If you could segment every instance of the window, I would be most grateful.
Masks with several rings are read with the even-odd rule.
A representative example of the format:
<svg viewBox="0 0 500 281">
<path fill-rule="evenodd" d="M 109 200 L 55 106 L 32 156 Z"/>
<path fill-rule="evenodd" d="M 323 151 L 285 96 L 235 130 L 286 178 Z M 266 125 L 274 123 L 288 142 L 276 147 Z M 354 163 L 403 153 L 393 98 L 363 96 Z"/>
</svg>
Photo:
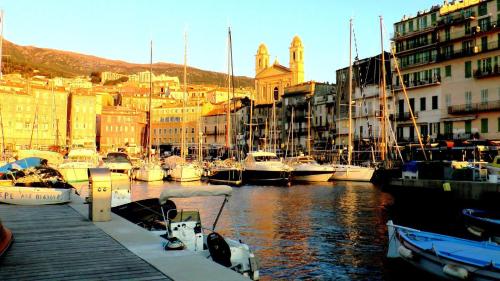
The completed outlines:
<svg viewBox="0 0 500 281">
<path fill-rule="evenodd" d="M 481 133 L 488 133 L 488 120 L 487 118 L 483 118 L 482 120 L 481 118 Z"/>
<path fill-rule="evenodd" d="M 453 122 L 451 121 L 445 121 L 444 124 L 444 133 L 448 135 L 451 134 L 453 134 Z"/>
<path fill-rule="evenodd" d="M 451 69 L 451 65 L 447 65 L 446 67 L 445 65 L 445 76 L 447 77 L 451 77 L 452 73 Z"/>
<path fill-rule="evenodd" d="M 478 8 L 478 12 L 479 16 L 483 16 L 487 14 L 487 2 L 484 2 L 480 4 Z"/>
<path fill-rule="evenodd" d="M 436 22 L 436 18 L 437 19 L 436 13 L 432 13 L 431 16 L 431 23 L 433 26 Z M 499 1 L 500 1 L 500 0 L 497 0 Z"/>
<path fill-rule="evenodd" d="M 449 41 L 451 38 L 450 28 L 448 26 L 445 30 L 445 41 Z"/>
<path fill-rule="evenodd" d="M 467 134 L 471 134 L 471 130 L 472 126 L 471 125 L 471 120 L 467 120 L 466 122 L 465 120 L 465 133 Z"/>
<path fill-rule="evenodd" d="M 445 97 L 445 106 L 447 107 L 451 106 L 451 94 L 446 94 Z"/>
<path fill-rule="evenodd" d="M 420 100 L 420 111 L 425 111 L 426 109 L 426 99 L 425 97 L 421 97 Z"/>
<path fill-rule="evenodd" d="M 471 61 L 466 61 L 465 64 L 465 78 L 470 78 L 472 75 L 472 70 Z"/>
<path fill-rule="evenodd" d="M 497 131 L 500 132 L 500 116 L 497 121 Z"/>
<path fill-rule="evenodd" d="M 432 110 L 434 110 L 438 109 L 438 96 L 432 96 Z"/>
<path fill-rule="evenodd" d="M 409 32 L 413 32 L 414 31 L 413 26 L 413 20 L 410 20 L 409 23 Z"/>
<path fill-rule="evenodd" d="M 481 103 L 485 104 L 486 103 L 488 102 L 488 89 L 482 89 L 481 92 Z"/>
<path fill-rule="evenodd" d="M 466 108 L 470 110 L 470 109 L 472 102 L 472 93 L 471 91 L 467 91 L 466 90 L 465 95 Z"/>
<path fill-rule="evenodd" d="M 483 36 L 485 37 L 481 37 L 481 51 L 483 52 L 488 50 L 488 43 L 487 36 Z"/>
<path fill-rule="evenodd" d="M 480 31 L 487 31 L 491 29 L 491 24 L 490 17 L 486 17 L 486 18 L 481 19 L 478 21 L 478 25 L 480 29 Z"/>
</svg>

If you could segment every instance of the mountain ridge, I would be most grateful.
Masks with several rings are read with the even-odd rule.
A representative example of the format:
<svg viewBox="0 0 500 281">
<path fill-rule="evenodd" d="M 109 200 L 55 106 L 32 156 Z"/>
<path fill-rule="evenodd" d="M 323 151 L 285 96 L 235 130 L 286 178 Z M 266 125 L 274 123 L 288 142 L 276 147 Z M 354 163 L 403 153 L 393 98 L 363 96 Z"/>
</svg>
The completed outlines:
<svg viewBox="0 0 500 281">
<path fill-rule="evenodd" d="M 151 68 L 149 64 L 130 63 L 123 60 L 116 60 L 104 58 L 93 55 L 83 54 L 71 51 L 61 50 L 46 48 L 40 48 L 32 45 L 24 46 L 18 45 L 5 39 L 3 41 L 3 53 L 4 59 L 2 63 L 2 70 L 4 74 L 15 73 L 20 73 L 25 76 L 40 75 L 44 75 L 51 78 L 57 76 L 70 78 L 78 76 L 89 76 L 93 72 L 100 72 L 109 71 L 127 75 L 134 74 L 143 71 L 147 71 Z M 187 77 L 189 84 L 204 84 L 221 86 L 225 86 L 227 82 L 227 74 L 188 66 Z M 183 71 L 183 65 L 165 62 L 157 62 L 152 64 L 153 73 L 157 74 L 165 74 L 169 76 L 178 76 L 182 81 Z M 235 87 L 253 87 L 254 79 L 246 76 L 234 76 Z"/>
</svg>

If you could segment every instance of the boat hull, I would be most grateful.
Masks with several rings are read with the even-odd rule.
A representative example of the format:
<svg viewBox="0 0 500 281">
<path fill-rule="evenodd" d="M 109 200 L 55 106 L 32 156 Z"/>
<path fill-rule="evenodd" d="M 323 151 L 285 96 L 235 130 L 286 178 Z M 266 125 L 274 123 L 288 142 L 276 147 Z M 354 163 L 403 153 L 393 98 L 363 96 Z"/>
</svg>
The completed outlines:
<svg viewBox="0 0 500 281">
<path fill-rule="evenodd" d="M 474 209 L 464 209 L 462 212 L 464 220 L 465 225 L 468 231 L 472 234 L 484 240 L 492 239 L 495 243 L 500 243 L 500 214 Z"/>
<path fill-rule="evenodd" d="M 242 184 L 243 182 L 243 172 L 241 169 L 231 168 L 227 168 L 223 169 L 215 169 L 211 170 L 210 176 L 208 178 L 210 183 L 217 184 L 226 184 L 238 186 Z"/>
<path fill-rule="evenodd" d="M 61 174 L 65 180 L 66 181 L 71 183 L 78 182 L 83 182 L 88 181 L 88 167 L 83 168 L 77 167 L 79 168 L 68 167 L 66 168 L 60 168 L 58 169 Z"/>
<path fill-rule="evenodd" d="M 292 180 L 298 182 L 327 182 L 333 175 L 333 171 L 310 170 L 294 170 L 292 173 Z"/>
<path fill-rule="evenodd" d="M 72 190 L 70 189 L 49 188 L 41 187 L 31 187 L 9 186 L 0 186 L 0 202 L 9 204 L 22 205 L 40 205 L 61 204 L 66 203 L 71 201 L 71 196 Z"/>
<path fill-rule="evenodd" d="M 186 165 L 180 164 L 175 167 L 175 168 L 171 170 L 170 175 L 170 176 L 173 181 L 182 182 L 198 181 L 201 179 L 202 171 L 201 169 L 196 166 L 192 165 Z"/>
<path fill-rule="evenodd" d="M 162 181 L 164 177 L 165 173 L 163 169 L 162 169 L 158 165 L 158 168 L 147 168 L 143 167 L 135 171 L 135 179 L 141 181 L 149 182 L 158 181 Z"/>
<path fill-rule="evenodd" d="M 14 239 L 13 235 L 11 230 L 4 226 L 0 220 L 0 257 L 2 257 L 10 247 Z"/>
<path fill-rule="evenodd" d="M 291 171 L 273 170 L 257 170 L 245 169 L 243 173 L 244 178 L 244 182 L 249 183 L 275 184 L 283 185 L 289 183 L 291 178 Z"/>
<path fill-rule="evenodd" d="M 370 182 L 374 172 L 374 169 L 369 167 L 351 166 L 343 165 L 334 166 L 334 172 L 331 178 L 332 180 L 345 181 L 353 181 Z"/>
</svg>

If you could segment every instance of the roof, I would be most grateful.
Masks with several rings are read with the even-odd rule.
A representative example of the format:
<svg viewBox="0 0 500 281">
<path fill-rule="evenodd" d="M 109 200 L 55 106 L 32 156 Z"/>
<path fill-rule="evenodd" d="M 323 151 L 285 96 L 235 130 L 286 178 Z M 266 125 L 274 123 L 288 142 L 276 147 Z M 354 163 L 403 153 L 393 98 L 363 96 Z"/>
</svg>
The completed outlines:
<svg viewBox="0 0 500 281">
<path fill-rule="evenodd" d="M 159 199 L 161 204 L 164 204 L 168 199 L 173 198 L 185 198 L 196 197 L 219 196 L 231 196 L 232 192 L 232 188 L 226 185 L 216 185 L 218 186 L 210 185 L 206 185 L 204 186 L 182 186 L 167 188 L 162 192 Z"/>
</svg>

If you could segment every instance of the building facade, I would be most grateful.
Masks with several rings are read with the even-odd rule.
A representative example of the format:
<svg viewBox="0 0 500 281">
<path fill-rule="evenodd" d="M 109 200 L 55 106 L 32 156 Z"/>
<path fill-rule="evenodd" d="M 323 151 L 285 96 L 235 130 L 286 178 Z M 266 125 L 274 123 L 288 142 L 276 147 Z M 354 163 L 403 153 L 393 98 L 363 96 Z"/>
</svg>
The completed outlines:
<svg viewBox="0 0 500 281">
<path fill-rule="evenodd" d="M 119 148 L 131 146 L 141 147 L 142 143 L 145 138 L 146 118 L 145 114 L 146 113 L 119 106 L 104 106 L 102 109 L 101 114 L 97 115 L 97 132 L 96 137 L 97 145 L 101 152 L 115 151 Z"/>
<path fill-rule="evenodd" d="M 96 147 L 96 95 L 91 89 L 76 89 L 69 93 L 69 99 L 67 104 L 68 108 L 68 118 L 69 122 L 67 123 L 68 139 L 68 145 L 71 147 Z"/>
<path fill-rule="evenodd" d="M 394 25 L 394 33 L 393 42 L 396 53 L 397 61 L 391 62 L 394 70 L 397 63 L 401 72 L 401 78 L 393 71 L 394 89 L 397 90 L 396 99 L 397 134 L 399 139 L 415 141 L 417 134 L 409 114 L 409 107 L 413 109 L 420 135 L 433 139 L 468 139 L 472 138 L 489 139 L 500 139 L 500 72 L 499 68 L 500 48 L 500 28 L 497 23 L 500 18 L 500 0 L 465 0 L 445 3 L 441 6 L 434 6 L 429 10 L 419 12 L 413 17 L 405 17 Z M 407 100 L 402 89 L 404 84 L 408 96 Z"/>
</svg>

